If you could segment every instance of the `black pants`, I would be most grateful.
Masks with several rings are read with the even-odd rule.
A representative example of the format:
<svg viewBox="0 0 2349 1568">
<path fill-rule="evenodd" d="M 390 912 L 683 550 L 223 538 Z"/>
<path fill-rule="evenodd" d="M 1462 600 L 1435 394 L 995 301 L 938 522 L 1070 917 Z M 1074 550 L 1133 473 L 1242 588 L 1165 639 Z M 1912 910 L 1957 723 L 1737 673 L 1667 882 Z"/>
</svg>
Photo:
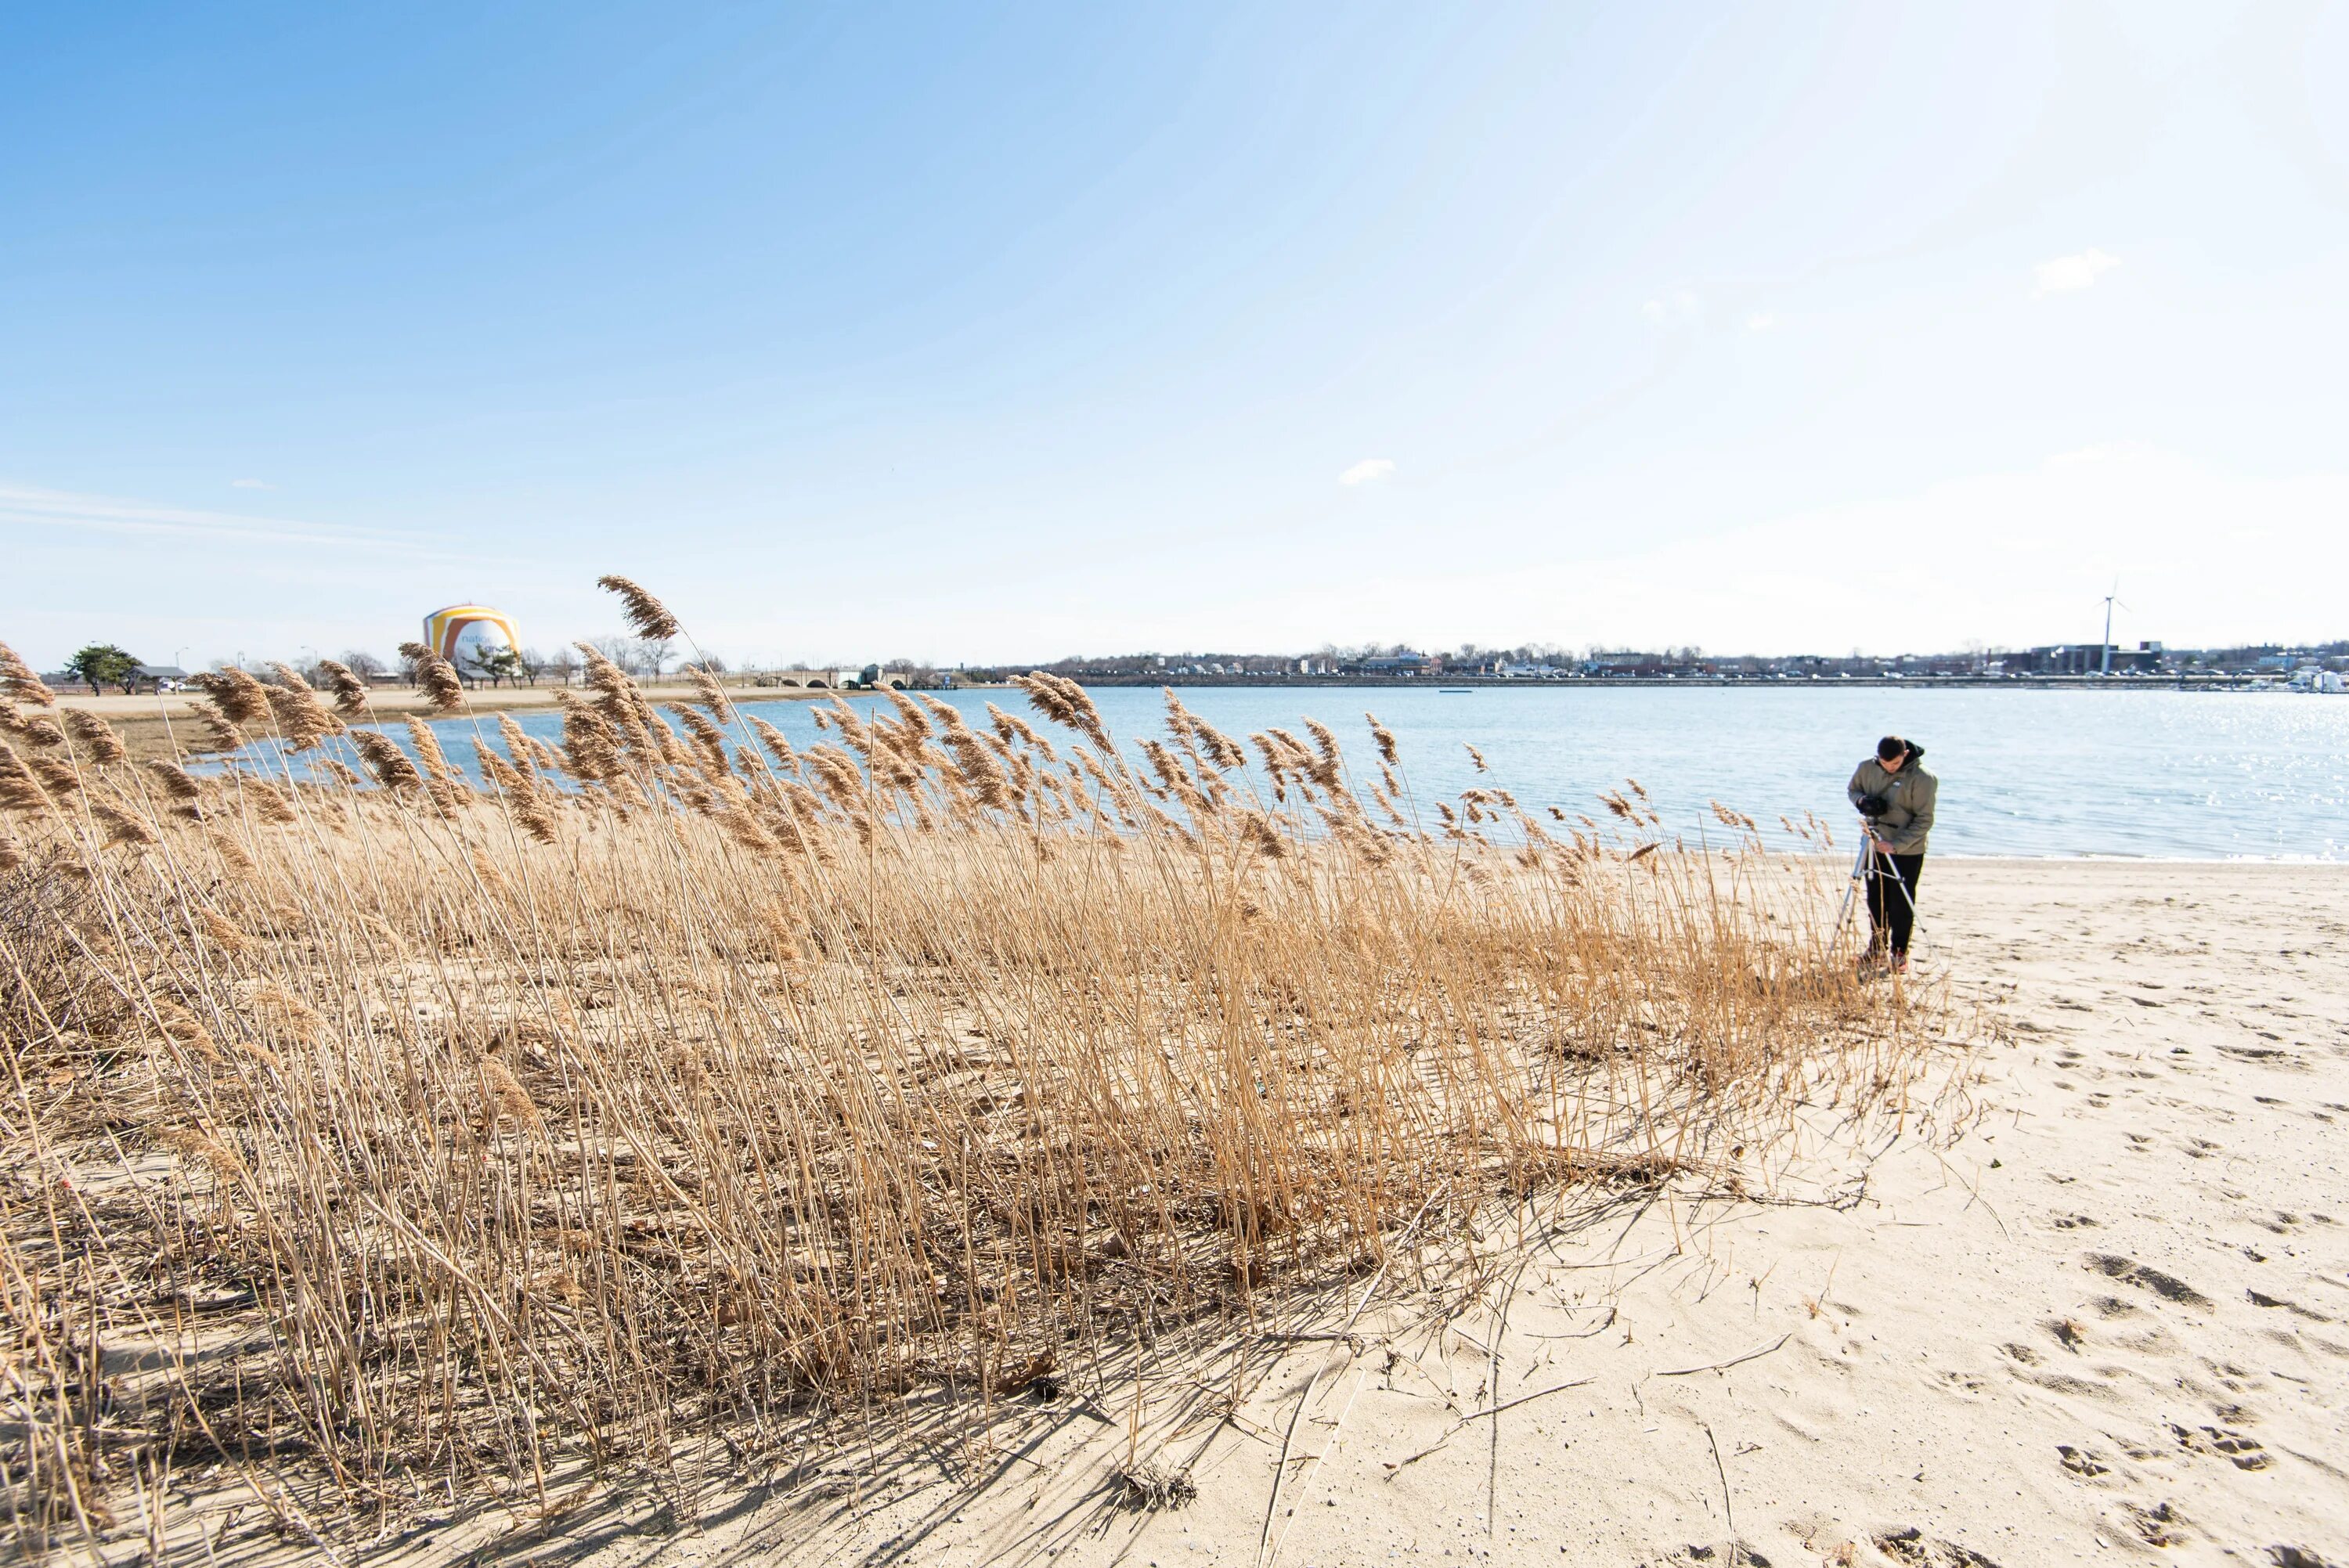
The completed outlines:
<svg viewBox="0 0 2349 1568">
<path fill-rule="evenodd" d="M 1872 851 L 1868 883 L 1868 912 L 1873 929 L 1872 950 L 1883 950 L 1889 934 L 1890 952 L 1896 956 L 1905 956 L 1909 945 L 1915 913 L 1915 895 L 1925 855 L 1920 854 L 1889 854 L 1880 850 Z"/>
</svg>

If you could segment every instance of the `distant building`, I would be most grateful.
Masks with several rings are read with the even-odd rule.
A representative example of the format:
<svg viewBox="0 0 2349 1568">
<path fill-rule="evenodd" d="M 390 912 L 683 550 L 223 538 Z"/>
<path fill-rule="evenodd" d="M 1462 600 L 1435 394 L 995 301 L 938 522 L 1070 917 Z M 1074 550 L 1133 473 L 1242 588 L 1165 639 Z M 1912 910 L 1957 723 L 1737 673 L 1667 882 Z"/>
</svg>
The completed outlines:
<svg viewBox="0 0 2349 1568">
<path fill-rule="evenodd" d="M 1440 673 L 1442 661 L 1418 652 L 1403 649 L 1392 654 L 1369 655 L 1352 663 L 1346 667 L 1364 674 L 1413 676 Z"/>
</svg>

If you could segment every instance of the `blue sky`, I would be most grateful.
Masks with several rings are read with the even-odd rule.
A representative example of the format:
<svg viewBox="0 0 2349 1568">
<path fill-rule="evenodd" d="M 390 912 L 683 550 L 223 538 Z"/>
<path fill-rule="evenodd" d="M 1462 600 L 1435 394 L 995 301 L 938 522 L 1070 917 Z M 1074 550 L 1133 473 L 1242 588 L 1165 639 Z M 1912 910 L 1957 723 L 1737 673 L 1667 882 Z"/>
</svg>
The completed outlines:
<svg viewBox="0 0 2349 1568">
<path fill-rule="evenodd" d="M 653 586 L 710 647 L 737 660 L 1048 658 L 1076 652 L 1545 641 L 1838 652 L 2086 638 L 2117 575 L 2121 635 L 2181 642 L 2349 635 L 2349 7 L 2273 5 L 1340 7 L 772 8 L 583 3 L 559 6 L 16 6 L 0 22 L 0 634 L 45 665 L 91 638 L 189 661 L 389 646 L 445 602 L 498 603 L 542 645 L 617 627 L 592 579 L 617 570 Z"/>
</svg>

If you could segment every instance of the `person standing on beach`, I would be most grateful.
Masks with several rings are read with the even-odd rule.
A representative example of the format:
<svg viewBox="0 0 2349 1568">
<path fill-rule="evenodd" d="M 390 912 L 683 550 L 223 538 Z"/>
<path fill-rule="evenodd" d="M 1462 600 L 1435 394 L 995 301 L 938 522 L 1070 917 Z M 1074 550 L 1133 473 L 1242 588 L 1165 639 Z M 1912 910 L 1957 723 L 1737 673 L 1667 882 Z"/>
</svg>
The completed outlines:
<svg viewBox="0 0 2349 1568">
<path fill-rule="evenodd" d="M 1895 971 L 1905 973 L 1915 915 L 1917 891 L 1935 810 L 1939 780 L 1921 767 L 1922 748 L 1894 735 L 1880 738 L 1874 757 L 1863 761 L 1851 778 L 1847 794 L 1867 821 L 1865 831 L 1870 846 L 1868 901 L 1872 931 L 1870 957 L 1888 955 Z"/>
</svg>

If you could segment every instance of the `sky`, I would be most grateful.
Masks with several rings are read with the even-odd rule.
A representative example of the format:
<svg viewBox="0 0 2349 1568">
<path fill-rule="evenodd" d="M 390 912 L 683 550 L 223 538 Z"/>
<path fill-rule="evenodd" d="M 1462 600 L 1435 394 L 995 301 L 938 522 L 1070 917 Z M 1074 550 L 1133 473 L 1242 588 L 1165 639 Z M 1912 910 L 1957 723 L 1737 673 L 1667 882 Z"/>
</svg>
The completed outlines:
<svg viewBox="0 0 2349 1568">
<path fill-rule="evenodd" d="M 1839 654 L 2094 641 L 2116 583 L 2114 637 L 2183 645 L 2349 635 L 2349 6 L 2268 4 L 1639 5 L 770 6 L 577 0 L 560 5 L 26 5 L 0 10 L 0 635 L 45 669 L 92 640 L 161 663 L 389 650 L 444 603 L 493 603 L 543 648 L 620 628 L 598 574 L 629 574 L 664 598 L 704 649 L 739 664 L 1035 661 L 1104 652 L 1306 651 L 1330 644 L 1630 645 Z"/>
</svg>

